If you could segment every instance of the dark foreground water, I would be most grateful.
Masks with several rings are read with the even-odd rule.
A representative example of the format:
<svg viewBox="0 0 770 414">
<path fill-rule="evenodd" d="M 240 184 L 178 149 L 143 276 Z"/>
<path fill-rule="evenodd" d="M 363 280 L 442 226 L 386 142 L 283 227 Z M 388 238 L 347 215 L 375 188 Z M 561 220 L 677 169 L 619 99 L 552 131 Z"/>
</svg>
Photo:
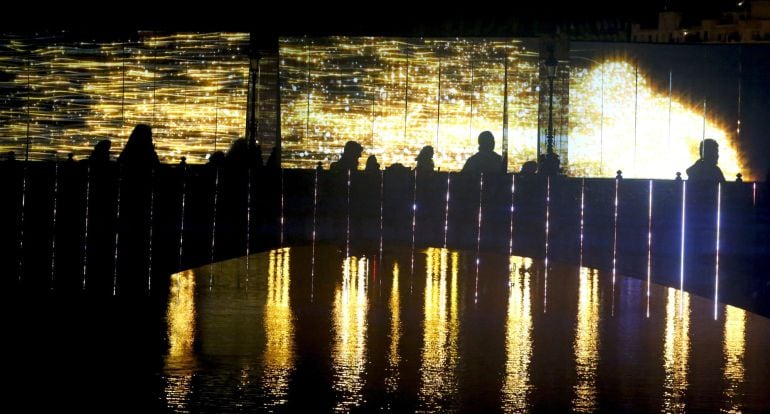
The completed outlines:
<svg viewBox="0 0 770 414">
<path fill-rule="evenodd" d="M 590 269 L 552 264 L 547 273 L 539 260 L 482 254 L 477 264 L 476 254 L 442 249 L 384 251 L 383 260 L 330 247 L 309 248 L 292 246 L 174 274 L 168 303 L 122 303 L 120 299 L 56 298 L 15 299 L 6 314 L 8 338 L 6 392 L 13 406 L 29 412 L 41 407 L 150 412 L 360 411 L 601 412 L 769 412 L 770 405 L 770 320 L 730 306 L 636 279 Z"/>
<path fill-rule="evenodd" d="M 175 274 L 167 314 L 167 329 L 170 347 L 163 363 L 160 397 L 174 411 L 302 410 L 323 411 L 589 411 L 770 411 L 770 320 L 730 306 L 717 305 L 715 321 L 712 301 L 656 285 L 648 287 L 645 281 L 618 277 L 613 287 L 611 274 L 584 268 L 555 265 L 546 273 L 541 265 L 523 257 L 481 256 L 477 273 L 475 255 L 443 249 L 417 251 L 385 252 L 383 260 L 345 254 L 333 248 L 317 249 L 313 271 L 312 248 L 285 248 Z"/>
</svg>

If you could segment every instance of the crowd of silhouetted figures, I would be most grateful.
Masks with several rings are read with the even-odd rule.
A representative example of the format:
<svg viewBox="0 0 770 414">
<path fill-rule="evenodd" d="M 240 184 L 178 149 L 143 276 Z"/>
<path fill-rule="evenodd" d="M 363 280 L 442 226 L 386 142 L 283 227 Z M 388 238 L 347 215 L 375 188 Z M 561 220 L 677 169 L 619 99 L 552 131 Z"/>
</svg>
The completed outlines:
<svg viewBox="0 0 770 414">
<path fill-rule="evenodd" d="M 702 276 L 688 278 L 689 290 L 708 292 L 715 263 L 716 233 L 720 231 L 720 267 L 755 279 L 724 283 L 749 284 L 766 277 L 762 263 L 770 258 L 770 221 L 767 183 L 728 183 L 718 188 L 716 183 L 724 181 L 708 139 L 701 146 L 701 159 L 687 171 L 688 179 L 655 181 L 627 179 L 573 178 L 541 173 L 538 162 L 526 162 L 518 173 L 504 174 L 505 160 L 494 152 L 494 139 L 488 131 L 479 136 L 479 153 L 470 158 L 460 173 L 435 172 L 432 147 L 427 146 L 419 153 L 413 169 L 398 164 L 381 170 L 375 158 L 369 157 L 363 170 L 357 170 L 363 147 L 352 141 L 347 143 L 339 160 L 332 163 L 329 170 L 281 170 L 277 147 L 264 165 L 260 145 L 238 138 L 227 151 L 214 153 L 204 165 L 161 164 L 154 150 L 150 126 L 138 125 L 115 162 L 110 159 L 110 141 L 100 141 L 88 159 L 56 162 L 23 162 L 10 157 L 0 165 L 6 202 L 0 204 L 0 235 L 3 284 L 39 291 L 86 292 L 98 295 L 129 295 L 164 294 L 169 273 L 284 245 L 327 243 L 349 246 L 360 254 L 379 254 L 380 246 L 445 246 L 458 249 L 489 251 L 541 258 L 547 253 L 552 260 L 611 270 L 614 259 L 619 272 L 636 275 L 647 269 L 648 230 L 652 230 L 652 266 L 659 282 L 678 285 L 682 247 L 682 214 L 685 210 L 687 273 Z M 649 188 L 653 188 L 653 216 L 649 216 Z M 770 297 L 761 287 L 750 288 L 761 297 Z M 682 190 L 686 181 L 686 201 Z M 721 228 L 717 230 L 717 212 Z"/>
</svg>

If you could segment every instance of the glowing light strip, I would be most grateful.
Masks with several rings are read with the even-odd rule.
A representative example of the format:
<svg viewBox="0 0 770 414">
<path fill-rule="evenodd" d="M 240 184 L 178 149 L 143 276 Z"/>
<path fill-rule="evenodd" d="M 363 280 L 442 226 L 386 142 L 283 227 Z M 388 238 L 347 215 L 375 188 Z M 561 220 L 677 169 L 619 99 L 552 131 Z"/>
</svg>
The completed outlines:
<svg viewBox="0 0 770 414">
<path fill-rule="evenodd" d="M 280 246 L 283 247 L 284 241 L 284 225 L 285 221 L 284 210 L 284 170 L 282 167 L 280 170 L 280 178 L 281 182 L 280 183 L 281 187 L 280 208 Z"/>
<path fill-rule="evenodd" d="M 347 192 L 346 199 L 347 207 L 346 228 L 346 257 L 350 257 L 350 202 L 351 180 L 351 170 L 348 169 L 347 174 Z"/>
<path fill-rule="evenodd" d="M 684 295 L 684 274 L 685 252 L 685 245 L 686 201 L 686 181 L 682 181 L 682 199 L 681 222 L 681 236 L 680 259 L 680 295 Z M 680 297 L 680 318 L 683 313 L 683 301 Z"/>
<path fill-rule="evenodd" d="M 415 241 L 416 219 L 416 211 L 417 207 L 416 203 L 417 189 L 417 169 L 415 168 L 413 177 L 414 181 L 413 193 L 412 216 L 411 253 L 411 275 L 415 274 L 414 273 L 414 257 Z"/>
<path fill-rule="evenodd" d="M 51 271 L 50 282 L 51 282 L 50 289 L 54 291 L 55 279 L 56 244 L 56 236 L 57 214 L 58 198 L 59 176 L 59 163 L 58 160 L 55 165 L 53 200 L 52 228 L 51 245 L 51 262 L 50 267 Z"/>
<path fill-rule="evenodd" d="M 214 189 L 214 193 L 212 222 L 211 245 L 211 251 L 209 271 L 209 290 L 211 290 L 213 285 L 213 271 L 214 267 L 213 265 L 215 258 L 216 227 L 217 223 L 216 219 L 217 217 L 218 198 L 219 182 L 219 167 L 216 167 L 215 176 Z M 151 230 L 152 232 L 152 225 Z"/>
<path fill-rule="evenodd" d="M 446 197 L 445 212 L 444 235 L 444 240 L 443 247 L 447 249 L 448 226 L 449 207 L 450 195 L 450 184 L 451 174 L 447 172 L 447 184 Z"/>
<path fill-rule="evenodd" d="M 484 174 L 483 171 L 480 175 L 479 207 L 478 212 L 477 239 L 476 262 L 475 289 L 474 287 L 474 303 L 478 303 L 478 282 L 479 278 L 480 256 L 481 225 L 482 223 L 482 210 L 483 188 L 483 182 Z"/>
<path fill-rule="evenodd" d="M 508 257 L 512 256 L 513 248 L 513 241 L 514 219 L 514 205 L 515 183 L 515 175 L 511 173 L 511 196 L 510 213 L 509 220 L 510 218 L 509 241 L 509 252 Z M 512 270 L 512 268 L 509 268 L 509 275 Z M 509 263 L 513 263 L 510 261 L 509 259 Z"/>
<path fill-rule="evenodd" d="M 88 238 L 89 222 L 90 190 L 91 182 L 90 173 L 91 171 L 89 163 L 86 168 L 86 182 L 85 205 L 84 230 L 83 247 L 83 267 L 82 290 L 85 290 L 86 286 L 86 281 L 88 257 Z"/>
<path fill-rule="evenodd" d="M 310 298 L 312 303 L 314 293 L 314 275 L 315 269 L 316 247 L 317 218 L 317 205 L 318 183 L 318 172 L 317 168 L 314 172 L 314 180 L 313 203 L 313 215 L 312 238 L 311 270 L 311 291 Z"/>
<path fill-rule="evenodd" d="M 579 260 L 580 266 L 578 267 L 583 267 L 582 264 L 583 255 L 584 235 L 584 204 L 585 196 L 584 191 L 585 183 L 585 179 L 581 179 L 581 192 L 580 215 L 580 251 L 579 249 L 580 255 Z"/>
<path fill-rule="evenodd" d="M 382 260 L 383 252 L 383 235 L 384 213 L 384 169 L 380 173 L 380 206 L 379 239 L 379 252 L 380 260 Z"/>
<path fill-rule="evenodd" d="M 179 264 L 178 269 L 182 270 L 183 250 L 183 243 L 185 218 L 186 206 L 186 194 L 187 174 L 186 167 L 184 171 L 183 170 L 184 175 L 182 179 L 182 186 L 181 209 L 180 225 L 179 244 Z"/>
<path fill-rule="evenodd" d="M 122 184 L 122 172 L 119 172 L 119 176 L 117 184 L 118 189 L 117 194 L 116 205 L 117 203 L 116 212 L 116 223 L 114 255 L 113 287 L 112 291 L 112 295 L 115 296 L 116 295 L 118 264 L 119 231 L 120 219 L 121 196 Z"/>
<path fill-rule="evenodd" d="M 612 284 L 614 289 L 616 281 L 616 264 L 617 242 L 617 231 L 618 215 L 619 179 L 616 178 L 615 183 L 614 211 L 613 216 L 613 248 L 612 271 Z"/>
<path fill-rule="evenodd" d="M 544 272 L 544 291 L 543 312 L 546 313 L 547 311 L 547 301 L 548 279 L 548 267 L 549 263 L 548 259 L 549 251 L 549 231 L 550 209 L 550 175 L 547 179 L 546 208 L 545 233 L 545 243 Z"/>
<path fill-rule="evenodd" d="M 246 256 L 245 267 L 246 269 L 245 280 L 248 287 L 250 267 L 250 254 L 251 218 L 251 187 L 252 181 L 251 166 L 247 170 L 248 177 L 247 178 L 247 210 L 246 215 L 247 215 L 246 244 Z"/>
<path fill-rule="evenodd" d="M 719 279 L 719 261 L 720 239 L 721 208 L 721 183 L 718 183 L 717 206 L 716 229 L 716 244 L 715 273 L 715 282 L 714 305 L 714 320 L 717 320 L 718 316 L 718 301 Z"/>
<path fill-rule="evenodd" d="M 27 175 L 27 160 L 25 160 L 23 169 L 22 188 L 22 192 L 20 214 L 19 222 L 18 253 L 17 269 L 18 275 L 18 282 L 21 284 L 24 272 L 24 236 L 26 201 Z"/>
<path fill-rule="evenodd" d="M 612 292 L 611 315 L 614 316 L 615 295 L 616 279 L 617 243 L 617 229 L 618 215 L 619 179 L 616 177 L 615 182 L 614 214 L 613 223 L 613 232 L 612 275 Z"/>
<path fill-rule="evenodd" d="M 152 270 L 153 264 L 153 238 L 154 216 L 154 203 L 155 195 L 154 191 L 155 175 L 155 171 L 154 167 L 151 171 L 150 205 L 149 210 L 150 215 L 149 220 L 148 256 L 148 267 L 147 294 L 149 295 L 151 292 Z M 216 215 L 216 208 L 214 212 Z M 213 251 L 212 256 L 213 258 Z"/>
<path fill-rule="evenodd" d="M 648 223 L 648 240 L 647 275 L 647 283 L 646 294 L 647 300 L 646 307 L 647 305 L 646 314 L 648 319 L 650 315 L 650 299 L 651 277 L 651 252 L 652 234 L 651 230 L 652 222 L 652 211 L 653 189 L 653 181 L 649 179 Z"/>
</svg>

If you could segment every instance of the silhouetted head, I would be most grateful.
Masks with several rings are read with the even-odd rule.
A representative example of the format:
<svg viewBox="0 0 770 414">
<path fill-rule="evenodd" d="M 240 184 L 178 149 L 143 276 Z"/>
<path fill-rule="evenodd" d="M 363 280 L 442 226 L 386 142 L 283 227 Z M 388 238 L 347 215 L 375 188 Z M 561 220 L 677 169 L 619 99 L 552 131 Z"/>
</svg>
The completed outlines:
<svg viewBox="0 0 770 414">
<path fill-rule="evenodd" d="M 154 149 L 152 138 L 152 131 L 150 126 L 145 124 L 139 124 L 133 130 L 123 150 L 117 160 L 125 165 L 154 165 L 158 163 L 158 159 Z"/>
<path fill-rule="evenodd" d="M 532 175 L 536 174 L 538 165 L 536 161 L 529 160 L 531 161 L 526 161 L 522 166 L 520 172 L 520 174 L 525 175 Z"/>
<path fill-rule="evenodd" d="M 210 155 L 208 159 L 208 163 L 212 165 L 221 165 L 224 163 L 225 159 L 225 155 L 223 151 L 216 151 Z"/>
<path fill-rule="evenodd" d="M 109 152 L 111 148 L 111 141 L 109 140 L 101 140 L 96 144 L 94 148 L 94 152 L 99 153 L 109 153 Z"/>
<path fill-rule="evenodd" d="M 357 159 L 362 155 L 363 149 L 361 145 L 355 141 L 347 141 L 344 147 L 343 154 L 345 158 Z"/>
<path fill-rule="evenodd" d="M 719 147 L 717 142 L 713 139 L 705 139 L 700 143 L 699 150 L 701 159 L 706 162 L 716 165 L 719 157 Z"/>
<path fill-rule="evenodd" d="M 95 161 L 109 161 L 110 157 L 111 141 L 109 140 L 101 140 L 95 145 L 93 150 L 89 158 L 90 160 Z"/>
<path fill-rule="evenodd" d="M 367 171 L 378 171 L 380 168 L 380 164 L 379 164 L 375 155 L 370 155 L 367 159 L 365 169 Z"/>
<path fill-rule="evenodd" d="M 421 150 L 416 159 L 417 162 L 421 162 L 428 161 L 432 160 L 434 154 L 434 150 L 432 146 L 428 145 L 429 146 L 424 146 Z"/>
<path fill-rule="evenodd" d="M 152 147 L 152 131 L 150 126 L 145 124 L 138 124 L 134 129 L 128 139 L 127 146 L 133 142 L 135 146 L 145 147 L 148 146 Z"/>
<path fill-rule="evenodd" d="M 478 135 L 479 152 L 490 152 L 494 150 L 495 143 L 493 134 L 489 131 L 484 131 Z"/>
</svg>

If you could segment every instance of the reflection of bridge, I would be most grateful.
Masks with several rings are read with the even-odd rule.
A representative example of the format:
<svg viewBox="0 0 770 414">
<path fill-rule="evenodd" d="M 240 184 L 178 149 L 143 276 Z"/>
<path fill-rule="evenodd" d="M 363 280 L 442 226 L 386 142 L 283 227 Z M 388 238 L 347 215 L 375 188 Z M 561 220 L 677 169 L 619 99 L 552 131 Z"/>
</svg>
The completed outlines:
<svg viewBox="0 0 770 414">
<path fill-rule="evenodd" d="M 94 166 L 66 163 L 6 163 L 2 165 L 4 202 L 2 206 L 2 267 L 6 286 L 63 291 L 85 290 L 99 294 L 132 295 L 165 291 L 166 275 L 172 272 L 277 246 L 313 243 L 334 243 L 375 254 L 385 245 L 446 246 L 459 249 L 508 252 L 526 256 L 573 263 L 646 278 L 648 274 L 655 281 L 713 298 L 715 279 L 719 276 L 720 299 L 767 313 L 767 305 L 759 302 L 770 294 L 765 280 L 759 280 L 760 264 L 767 262 L 769 245 L 768 189 L 765 185 L 749 183 L 703 184 L 667 181 L 524 177 L 507 175 L 480 178 L 445 172 L 416 178 L 408 172 L 338 174 L 308 170 L 253 170 L 215 169 L 208 166 L 184 167 L 163 166 L 155 172 L 119 171 L 116 165 Z"/>
</svg>

